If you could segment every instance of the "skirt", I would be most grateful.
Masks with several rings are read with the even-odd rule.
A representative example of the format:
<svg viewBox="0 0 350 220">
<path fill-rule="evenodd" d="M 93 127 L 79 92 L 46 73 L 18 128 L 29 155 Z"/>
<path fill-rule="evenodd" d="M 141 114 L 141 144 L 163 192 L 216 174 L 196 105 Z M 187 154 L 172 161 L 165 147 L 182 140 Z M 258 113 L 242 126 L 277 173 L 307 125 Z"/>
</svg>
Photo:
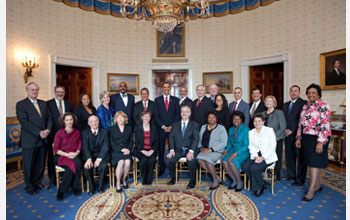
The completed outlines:
<svg viewBox="0 0 350 220">
<path fill-rule="evenodd" d="M 111 164 L 113 167 L 116 166 L 120 159 L 121 160 L 131 160 L 132 158 L 131 153 L 127 155 L 122 154 L 124 153 L 118 152 L 112 152 L 112 155 Z"/>
<path fill-rule="evenodd" d="M 199 153 L 197 157 L 197 160 L 202 160 L 206 161 L 215 166 L 218 160 L 221 158 L 222 154 L 223 153 L 215 152 L 208 152 L 210 153 L 202 154 L 204 153 Z"/>
<path fill-rule="evenodd" d="M 301 144 L 302 146 L 301 150 L 302 150 L 303 155 L 303 159 L 304 165 L 311 167 L 318 168 L 326 168 L 328 164 L 328 146 L 329 142 L 328 140 L 327 144 L 323 145 L 323 149 L 322 153 L 319 154 L 315 151 L 317 143 L 318 136 L 302 134 Z"/>
</svg>

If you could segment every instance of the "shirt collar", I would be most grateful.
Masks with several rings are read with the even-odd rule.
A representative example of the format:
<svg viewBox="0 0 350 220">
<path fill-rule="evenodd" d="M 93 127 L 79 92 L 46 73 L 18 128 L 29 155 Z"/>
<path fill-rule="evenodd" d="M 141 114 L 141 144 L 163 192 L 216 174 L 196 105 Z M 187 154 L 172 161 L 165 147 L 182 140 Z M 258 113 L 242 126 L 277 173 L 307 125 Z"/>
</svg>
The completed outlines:
<svg viewBox="0 0 350 220">
<path fill-rule="evenodd" d="M 291 100 L 291 102 L 295 104 L 295 103 L 299 98 L 300 97 L 296 98 L 295 100 Z"/>
<path fill-rule="evenodd" d="M 261 100 L 260 98 L 257 102 L 253 102 L 253 104 L 259 105 Z"/>
<path fill-rule="evenodd" d="M 37 100 L 37 98 L 35 101 L 29 97 L 28 98 L 33 104 L 38 101 Z"/>
<path fill-rule="evenodd" d="M 96 136 L 98 133 L 98 127 L 97 130 L 94 130 L 90 128 L 90 129 L 93 135 L 94 131 L 96 131 Z"/>
</svg>

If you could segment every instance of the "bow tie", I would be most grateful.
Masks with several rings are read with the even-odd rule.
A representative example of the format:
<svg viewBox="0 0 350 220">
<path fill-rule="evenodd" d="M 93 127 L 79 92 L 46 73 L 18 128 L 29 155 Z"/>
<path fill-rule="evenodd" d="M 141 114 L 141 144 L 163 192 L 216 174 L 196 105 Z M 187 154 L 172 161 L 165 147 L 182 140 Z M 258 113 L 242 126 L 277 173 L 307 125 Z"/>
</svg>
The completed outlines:
<svg viewBox="0 0 350 220">
<path fill-rule="evenodd" d="M 122 94 L 122 97 L 127 97 L 127 94 Z"/>
</svg>

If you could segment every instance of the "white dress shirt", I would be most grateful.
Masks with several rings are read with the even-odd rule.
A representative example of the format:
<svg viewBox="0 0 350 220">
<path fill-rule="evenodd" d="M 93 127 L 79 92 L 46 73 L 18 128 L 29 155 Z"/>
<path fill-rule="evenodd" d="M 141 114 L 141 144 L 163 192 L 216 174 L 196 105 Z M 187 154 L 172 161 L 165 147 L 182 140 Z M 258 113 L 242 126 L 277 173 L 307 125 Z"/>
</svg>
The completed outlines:
<svg viewBox="0 0 350 220">
<path fill-rule="evenodd" d="M 252 111 L 252 110 L 254 106 L 255 103 L 255 111 L 257 109 L 261 101 L 261 99 L 258 100 L 260 101 L 254 102 L 253 103 L 250 109 L 250 115 Z"/>
<path fill-rule="evenodd" d="M 127 93 L 123 94 L 126 96 L 124 98 L 122 93 L 119 93 L 124 103 L 125 107 L 127 106 L 128 102 L 128 97 Z"/>
<path fill-rule="evenodd" d="M 63 113 L 62 111 L 63 115 L 65 112 L 65 108 L 64 101 L 62 98 L 61 103 L 62 103 L 62 107 Z M 57 106 L 58 111 L 59 109 L 59 101 L 56 97 L 55 100 Z"/>
</svg>

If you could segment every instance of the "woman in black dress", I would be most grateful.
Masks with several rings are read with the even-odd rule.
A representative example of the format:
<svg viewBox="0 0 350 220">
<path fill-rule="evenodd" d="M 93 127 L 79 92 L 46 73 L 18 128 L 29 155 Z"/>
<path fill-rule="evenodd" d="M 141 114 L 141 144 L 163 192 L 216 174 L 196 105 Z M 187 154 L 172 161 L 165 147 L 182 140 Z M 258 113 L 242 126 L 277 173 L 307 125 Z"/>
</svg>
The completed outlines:
<svg viewBox="0 0 350 220">
<path fill-rule="evenodd" d="M 226 97 L 223 94 L 219 94 L 215 96 L 214 105 L 215 109 L 214 112 L 216 113 L 217 117 L 217 123 L 223 125 L 226 129 L 227 132 L 229 128 L 230 128 L 232 124 L 232 120 L 230 120 L 231 116 L 230 117 L 230 112 L 228 108 L 227 103 Z"/>
<path fill-rule="evenodd" d="M 152 185 L 152 177 L 154 166 L 156 162 L 158 147 L 158 135 L 157 126 L 150 124 L 150 122 L 152 115 L 150 111 L 143 111 L 141 115 L 142 124 L 138 125 L 135 129 L 135 150 L 134 154 L 139 160 L 139 165 L 141 173 L 142 179 L 142 185 Z"/>
<path fill-rule="evenodd" d="M 81 132 L 90 127 L 87 124 L 89 116 L 91 115 L 95 115 L 96 113 L 96 108 L 92 105 L 91 98 L 88 94 L 82 94 L 79 99 L 79 104 L 77 108 L 75 109 L 74 113 L 78 118 L 78 120 L 77 129 Z"/>
<path fill-rule="evenodd" d="M 122 192 L 121 183 L 121 178 L 123 178 L 123 188 L 127 190 L 128 186 L 126 182 L 126 178 L 130 169 L 131 159 L 131 152 L 133 144 L 133 134 L 131 126 L 127 125 L 128 121 L 128 117 L 123 111 L 118 111 L 114 116 L 114 126 L 110 128 L 110 141 L 112 152 L 112 156 L 111 163 L 113 167 L 116 166 L 116 175 L 117 181 L 116 192 Z"/>
</svg>

